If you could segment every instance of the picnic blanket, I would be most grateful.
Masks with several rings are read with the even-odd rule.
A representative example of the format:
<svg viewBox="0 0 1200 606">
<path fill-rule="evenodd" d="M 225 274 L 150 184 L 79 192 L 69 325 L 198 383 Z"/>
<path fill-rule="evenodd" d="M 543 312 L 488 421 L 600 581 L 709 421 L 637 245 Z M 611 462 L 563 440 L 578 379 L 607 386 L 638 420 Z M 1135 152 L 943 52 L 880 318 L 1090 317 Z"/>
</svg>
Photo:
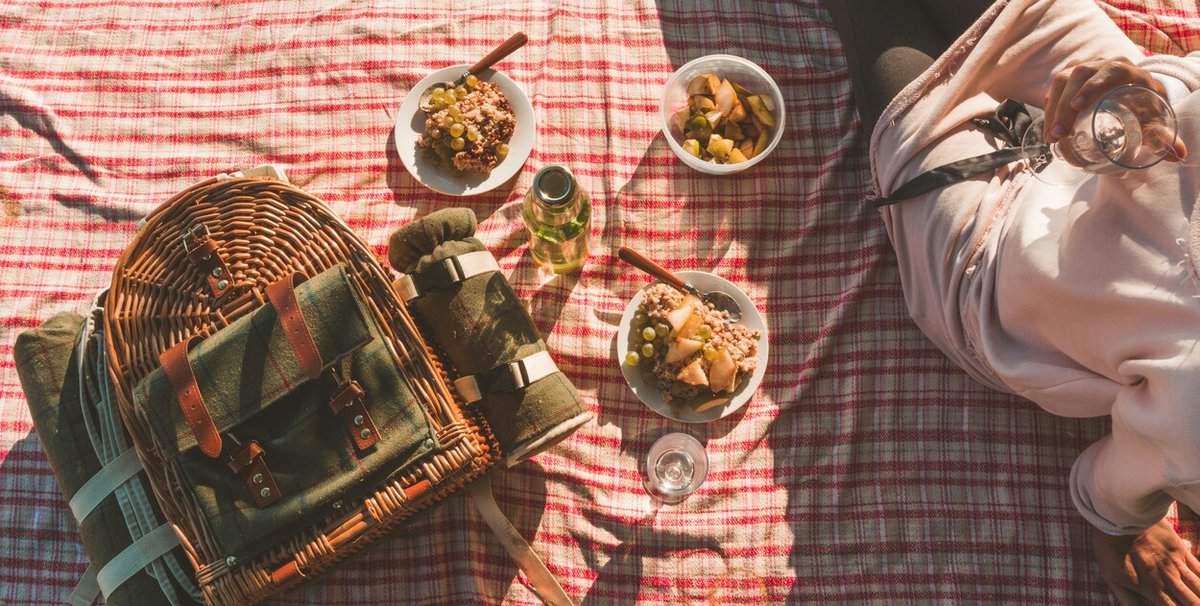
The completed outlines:
<svg viewBox="0 0 1200 606">
<path fill-rule="evenodd" d="M 1029 402 L 980 387 L 944 358 L 909 320 L 881 219 L 862 204 L 868 182 L 866 156 L 839 42 L 818 0 L 759 2 L 666 0 L 391 2 L 364 0 L 29 0 L 0 6 L 0 604 L 58 604 L 86 567 L 77 533 L 31 424 L 11 358 L 15 335 L 63 310 L 84 310 L 145 214 L 179 190 L 214 174 L 270 162 L 284 166 L 292 181 L 326 200 L 382 256 L 391 229 L 437 208 L 466 204 L 482 219 L 478 230 L 597 419 L 561 445 L 495 477 L 498 502 L 575 598 L 583 604 L 778 603 L 1108 603 L 1065 483 L 1079 451 L 1106 432 L 1106 421 L 1056 419 Z M 713 270 L 742 287 L 765 313 L 772 345 L 766 381 L 749 406 L 730 418 L 704 426 L 683 426 L 651 413 L 627 390 L 612 354 L 617 322 L 625 303 L 648 279 L 615 260 L 618 245 L 633 246 L 672 269 Z M 402 169 L 391 140 L 396 111 L 410 87 L 432 69 L 473 61 L 517 29 L 528 33 L 531 43 L 498 66 L 528 91 L 540 122 L 534 154 L 513 184 L 477 198 L 454 199 L 427 191 Z M 329 576 L 273 600 L 279 604 L 537 604 L 533 591 L 468 502 L 458 497 L 412 522 Z M 658 130 L 661 83 L 683 62 L 716 51 L 748 57 L 774 75 L 787 101 L 787 133 L 770 158 L 736 178 L 702 176 L 676 161 Z M 593 258 L 581 275 L 540 280 L 528 254 L 518 204 L 538 167 L 567 164 L 593 197 Z M 708 481 L 680 506 L 654 507 L 641 486 L 640 460 L 656 437 L 673 429 L 690 431 L 705 443 L 710 459 Z M 1102 6 L 1143 48 L 1172 54 L 1200 48 L 1200 8 L 1184 0 L 1113 1 Z"/>
</svg>

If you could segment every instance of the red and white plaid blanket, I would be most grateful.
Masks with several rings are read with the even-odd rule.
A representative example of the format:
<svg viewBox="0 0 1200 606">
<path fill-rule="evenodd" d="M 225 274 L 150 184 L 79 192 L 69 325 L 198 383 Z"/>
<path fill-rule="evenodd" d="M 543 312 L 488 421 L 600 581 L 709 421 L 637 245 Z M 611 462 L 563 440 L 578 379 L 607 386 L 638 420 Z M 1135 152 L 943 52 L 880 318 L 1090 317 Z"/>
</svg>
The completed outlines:
<svg viewBox="0 0 1200 606">
<path fill-rule="evenodd" d="M 267 163 L 283 164 L 292 180 L 327 201 L 380 253 L 390 230 L 438 207 L 465 203 L 482 218 L 481 234 L 530 308 L 561 366 L 579 386 L 598 418 L 566 443 L 495 478 L 500 504 L 581 603 L 1104 603 L 1108 599 L 1065 485 L 1071 462 L 1084 447 L 1106 431 L 1105 422 L 1056 419 L 1023 400 L 990 392 L 969 380 L 926 341 L 906 316 L 892 254 L 878 215 L 863 206 L 867 165 L 839 42 L 818 0 L 695 3 L 682 0 L 450 2 L 345 0 L 29 0 L 0 6 L 0 604 L 59 603 L 86 567 L 73 522 L 33 430 L 11 359 L 14 337 L 60 310 L 84 310 L 144 214 L 180 189 L 216 173 Z M 639 461 L 655 437 L 684 427 L 653 414 L 628 391 L 611 353 L 619 312 L 647 278 L 617 262 L 613 251 L 625 243 L 676 269 L 714 270 L 743 287 L 766 313 L 772 348 L 766 381 L 743 415 L 688 429 L 705 442 L 711 461 L 708 481 L 691 500 L 654 511 L 640 484 Z M 413 84 L 434 68 L 474 60 L 517 29 L 527 32 L 531 43 L 499 66 L 529 92 L 539 119 L 536 151 L 512 187 L 463 201 L 422 189 L 399 165 L 390 137 L 397 106 Z M 529 586 L 469 504 L 456 498 L 320 580 L 276 599 L 278 604 L 535 604 Z M 657 129 L 660 87 L 676 66 L 714 51 L 742 55 L 765 67 L 782 87 L 790 119 L 783 142 L 768 160 L 738 177 L 705 177 L 676 162 Z M 568 165 L 594 197 L 594 258 L 581 276 L 540 283 L 527 254 L 518 203 L 536 169 L 551 162 Z M 1137 42 L 1158 53 L 1200 49 L 1200 8 L 1184 0 L 1109 3 L 1105 9 Z"/>
</svg>

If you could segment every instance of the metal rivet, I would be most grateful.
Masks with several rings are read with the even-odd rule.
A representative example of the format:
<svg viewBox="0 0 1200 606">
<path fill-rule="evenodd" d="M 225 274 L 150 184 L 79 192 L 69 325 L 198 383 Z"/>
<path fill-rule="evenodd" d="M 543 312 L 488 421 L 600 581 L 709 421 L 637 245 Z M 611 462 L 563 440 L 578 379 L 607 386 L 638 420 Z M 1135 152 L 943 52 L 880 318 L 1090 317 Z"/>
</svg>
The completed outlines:
<svg viewBox="0 0 1200 606">
<path fill-rule="evenodd" d="M 265 487 L 261 489 L 259 493 L 261 497 L 266 498 L 270 496 L 271 495 L 271 491 L 269 487 Z"/>
<path fill-rule="evenodd" d="M 255 473 L 252 478 L 252 482 L 255 484 L 261 484 L 263 481 L 263 474 L 259 473 Z"/>
<path fill-rule="evenodd" d="M 219 278 L 221 276 L 222 272 L 222 268 L 220 267 L 214 267 L 211 272 L 212 276 L 215 277 Z"/>
<path fill-rule="evenodd" d="M 370 437 L 371 433 L 372 432 L 368 429 L 364 428 L 359 434 L 361 438 L 365 440 L 366 439 Z"/>
<path fill-rule="evenodd" d="M 234 568 L 237 564 L 237 560 L 236 556 L 231 556 L 226 557 L 225 562 L 228 568 Z"/>
<path fill-rule="evenodd" d="M 360 414 L 361 415 L 356 415 L 353 420 L 353 422 L 355 426 L 359 426 L 363 425 L 364 420 L 364 416 Z"/>
<path fill-rule="evenodd" d="M 434 446 L 434 442 L 432 438 L 427 438 L 424 442 L 424 447 L 428 448 L 432 448 Z"/>
<path fill-rule="evenodd" d="M 227 288 L 228 284 L 227 280 L 221 280 L 217 282 L 217 287 L 219 290 L 223 290 Z"/>
</svg>

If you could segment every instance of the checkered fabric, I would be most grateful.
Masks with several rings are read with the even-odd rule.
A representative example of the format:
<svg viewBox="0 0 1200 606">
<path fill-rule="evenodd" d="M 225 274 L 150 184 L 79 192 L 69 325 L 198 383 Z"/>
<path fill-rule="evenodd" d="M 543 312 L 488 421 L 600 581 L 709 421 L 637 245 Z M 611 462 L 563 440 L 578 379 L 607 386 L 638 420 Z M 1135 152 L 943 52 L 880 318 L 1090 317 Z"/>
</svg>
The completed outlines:
<svg viewBox="0 0 1200 606">
<path fill-rule="evenodd" d="M 529 307 L 556 358 L 598 417 L 566 443 L 496 477 L 498 500 L 571 594 L 584 604 L 777 603 L 1106 603 L 1108 598 L 1065 486 L 1074 456 L 1106 431 L 1106 422 L 1056 419 L 1023 400 L 994 393 L 970 381 L 925 340 L 906 315 L 892 253 L 878 215 L 864 207 L 867 161 L 839 42 L 818 0 L 700 3 L 682 0 L 383 2 L 368 0 L 29 0 L 0 6 L 0 602 L 9 605 L 59 603 L 86 566 L 72 519 L 34 434 L 12 364 L 15 335 L 62 310 L 83 310 L 134 232 L 137 220 L 177 191 L 216 173 L 270 162 L 283 165 L 294 182 L 326 200 L 382 255 L 388 233 L 403 222 L 449 204 L 467 204 L 482 218 L 480 233 Z M 744 288 L 766 314 L 771 339 L 769 370 L 760 392 L 742 413 L 707 426 L 683 427 L 646 410 L 627 389 L 611 353 L 622 306 L 648 279 L 616 261 L 615 248 L 624 243 L 672 268 L 713 270 Z M 513 186 L 464 201 L 433 194 L 405 173 L 391 144 L 395 112 L 410 87 L 432 69 L 476 59 L 517 29 L 528 33 L 531 43 L 499 66 L 529 92 L 539 120 L 535 151 Z M 536 604 L 534 593 L 470 505 L 457 497 L 316 582 L 274 599 L 276 604 Z M 685 61 L 715 51 L 747 56 L 773 75 L 787 99 L 787 133 L 770 158 L 739 177 L 704 177 L 676 161 L 658 130 L 661 83 Z M 542 282 L 527 256 L 518 203 L 539 166 L 567 164 L 592 195 L 594 256 L 582 275 Z M 642 489 L 638 462 L 654 439 L 670 430 L 688 430 L 705 442 L 710 459 L 709 479 L 693 498 L 655 510 Z M 1184 0 L 1113 2 L 1105 8 L 1141 44 L 1166 53 L 1200 48 L 1200 8 Z"/>
</svg>

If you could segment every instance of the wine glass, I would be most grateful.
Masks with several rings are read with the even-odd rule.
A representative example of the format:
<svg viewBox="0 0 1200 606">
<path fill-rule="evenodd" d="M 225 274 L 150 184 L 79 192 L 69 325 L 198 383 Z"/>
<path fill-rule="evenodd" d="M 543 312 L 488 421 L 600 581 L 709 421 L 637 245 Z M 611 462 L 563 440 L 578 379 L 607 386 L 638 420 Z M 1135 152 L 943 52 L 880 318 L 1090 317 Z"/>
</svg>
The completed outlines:
<svg viewBox="0 0 1200 606">
<path fill-rule="evenodd" d="M 676 504 L 682 502 L 702 484 L 706 476 L 708 468 L 708 460 L 704 448 L 696 438 L 688 434 L 680 432 L 672 432 L 662 436 L 653 443 L 645 459 L 645 488 L 656 501 L 663 504 Z"/>
<path fill-rule="evenodd" d="M 1168 101 L 1151 89 L 1138 85 L 1126 84 L 1115 88 L 1103 96 L 1090 112 L 1080 112 L 1067 136 L 1049 146 L 1048 152 L 1031 158 L 1029 164 L 1037 179 L 1050 185 L 1073 185 L 1087 178 L 1088 174 L 1111 174 L 1148 168 L 1173 155 L 1178 132 L 1176 116 Z M 1044 146 L 1044 117 L 1039 116 L 1027 129 L 1022 140 L 1022 147 Z"/>
</svg>

